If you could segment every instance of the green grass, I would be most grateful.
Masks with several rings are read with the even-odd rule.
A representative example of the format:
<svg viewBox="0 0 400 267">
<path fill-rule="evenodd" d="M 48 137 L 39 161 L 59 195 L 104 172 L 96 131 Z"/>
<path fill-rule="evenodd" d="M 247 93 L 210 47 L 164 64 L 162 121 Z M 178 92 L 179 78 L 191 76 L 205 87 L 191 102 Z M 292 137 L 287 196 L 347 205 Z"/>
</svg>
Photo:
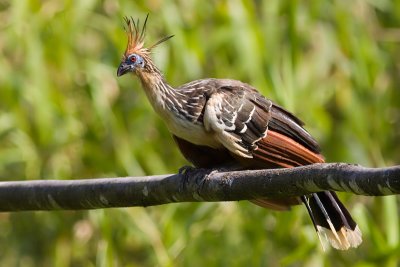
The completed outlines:
<svg viewBox="0 0 400 267">
<path fill-rule="evenodd" d="M 127 15 L 142 19 L 150 12 L 147 39 L 148 45 L 167 35 L 174 34 L 174 38 L 156 49 L 153 58 L 173 86 L 195 79 L 209 77 L 240 79 L 256 87 L 265 95 L 291 110 L 305 121 L 310 132 L 319 140 L 328 161 L 357 163 L 372 167 L 393 165 L 400 163 L 400 33 L 400 1 L 238 1 L 27 1 L 0 1 L 0 158 L 0 180 L 65 179 L 170 173 L 187 163 L 179 154 L 161 120 L 155 115 L 142 92 L 138 81 L 128 76 L 118 79 L 115 72 L 126 44 L 122 17 Z M 296 207 L 290 212 L 282 213 L 264 210 L 248 203 L 220 203 L 176 204 L 157 207 L 70 212 L 28 212 L 0 214 L 0 266 L 311 266 L 396 266 L 400 265 L 399 202 L 397 197 L 371 198 L 342 194 L 344 200 L 364 232 L 364 242 L 360 248 L 346 252 L 333 251 L 323 252 L 304 207 Z"/>
</svg>

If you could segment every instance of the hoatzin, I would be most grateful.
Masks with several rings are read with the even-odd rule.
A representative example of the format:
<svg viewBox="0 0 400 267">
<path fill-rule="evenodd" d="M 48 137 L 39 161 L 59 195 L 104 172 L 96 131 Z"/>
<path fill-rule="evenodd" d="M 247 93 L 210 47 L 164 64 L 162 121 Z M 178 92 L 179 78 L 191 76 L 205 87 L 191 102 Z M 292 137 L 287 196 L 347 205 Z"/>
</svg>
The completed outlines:
<svg viewBox="0 0 400 267">
<path fill-rule="evenodd" d="M 196 167 L 212 168 L 225 164 L 235 163 L 243 169 L 256 169 L 281 167 L 286 168 L 324 162 L 319 146 L 313 138 L 303 127 L 303 122 L 292 114 L 262 95 L 253 87 L 237 80 L 212 78 L 196 80 L 175 88 L 169 85 L 161 72 L 155 65 L 150 57 L 152 49 L 173 36 L 166 37 L 149 47 L 144 47 L 144 41 L 147 17 L 141 29 L 138 21 L 125 18 L 128 43 L 116 76 L 132 73 L 139 77 L 143 88 L 153 108 L 164 121 L 185 158 Z M 334 192 L 325 191 L 308 195 L 286 199 L 256 199 L 251 202 L 264 207 L 279 210 L 285 210 L 292 206 L 304 202 L 319 237 L 324 236 L 334 248 L 345 250 L 359 245 L 362 241 L 361 231 L 345 207 Z"/>
</svg>

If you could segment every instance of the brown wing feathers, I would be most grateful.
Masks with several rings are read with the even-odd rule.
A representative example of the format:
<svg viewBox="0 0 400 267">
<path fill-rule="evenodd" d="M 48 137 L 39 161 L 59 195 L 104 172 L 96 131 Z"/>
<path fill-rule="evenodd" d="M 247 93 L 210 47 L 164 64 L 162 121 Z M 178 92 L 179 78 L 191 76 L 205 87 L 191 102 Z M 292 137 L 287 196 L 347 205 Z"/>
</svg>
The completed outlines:
<svg viewBox="0 0 400 267">
<path fill-rule="evenodd" d="M 320 148 L 318 144 L 314 138 L 302 127 L 304 123 L 292 114 L 281 107 L 275 104 L 271 108 L 272 118 L 269 122 L 269 127 L 273 130 L 282 134 L 292 139 L 301 144 L 312 151 L 318 153 L 320 152 Z"/>
<path fill-rule="evenodd" d="M 266 161 L 274 164 L 278 167 L 286 167 L 286 168 L 299 166 L 306 165 L 314 163 L 321 163 L 325 161 L 322 156 L 312 151 L 288 137 L 270 129 L 267 133 L 267 136 L 258 142 L 257 143 L 258 148 L 253 151 L 253 156 L 257 159 L 262 161 Z"/>
<path fill-rule="evenodd" d="M 240 136 L 244 145 L 250 149 L 256 149 L 256 145 L 257 141 L 265 137 L 266 133 L 268 129 L 268 122 L 270 118 L 270 110 L 272 103 L 264 98 L 252 95 L 251 97 L 247 96 L 241 104 L 241 108 L 239 108 L 237 118 L 235 124 L 236 128 L 235 133 Z"/>
</svg>

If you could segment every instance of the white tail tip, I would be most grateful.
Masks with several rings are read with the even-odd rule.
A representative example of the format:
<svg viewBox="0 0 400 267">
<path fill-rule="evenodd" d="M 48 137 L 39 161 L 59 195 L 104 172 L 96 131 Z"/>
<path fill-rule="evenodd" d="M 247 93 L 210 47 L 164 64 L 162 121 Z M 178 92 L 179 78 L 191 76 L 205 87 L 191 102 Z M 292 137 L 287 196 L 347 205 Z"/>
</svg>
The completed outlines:
<svg viewBox="0 0 400 267">
<path fill-rule="evenodd" d="M 362 234 L 358 226 L 353 230 L 343 227 L 338 231 L 333 232 L 331 229 L 328 229 L 317 225 L 317 229 L 318 233 L 326 237 L 326 238 L 329 242 L 335 249 L 342 250 L 346 250 L 350 248 L 355 248 L 359 246 L 362 242 Z"/>
</svg>

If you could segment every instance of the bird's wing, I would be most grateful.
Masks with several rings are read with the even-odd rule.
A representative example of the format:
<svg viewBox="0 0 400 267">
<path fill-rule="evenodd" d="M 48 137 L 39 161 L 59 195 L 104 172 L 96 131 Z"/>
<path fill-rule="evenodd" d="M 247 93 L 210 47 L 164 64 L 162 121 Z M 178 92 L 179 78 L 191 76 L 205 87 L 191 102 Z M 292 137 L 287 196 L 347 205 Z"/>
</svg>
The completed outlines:
<svg viewBox="0 0 400 267">
<path fill-rule="evenodd" d="M 320 149 L 318 144 L 306 130 L 302 127 L 303 123 L 292 114 L 277 105 L 273 104 L 271 111 L 271 118 L 269 122 L 269 129 L 266 137 L 257 142 L 257 148 L 253 152 L 253 156 L 258 162 L 267 163 L 273 166 L 280 167 L 293 167 L 316 163 L 320 163 L 324 162 L 324 158 L 320 153 Z"/>
<path fill-rule="evenodd" d="M 320 148 L 318 144 L 314 138 L 303 128 L 304 123 L 299 119 L 291 113 L 283 108 L 274 103 L 271 109 L 271 119 L 269 123 L 269 129 L 277 132 L 293 140 L 314 152 L 318 153 L 320 152 Z"/>
<path fill-rule="evenodd" d="M 219 142 L 233 154 L 245 158 L 255 158 L 259 162 L 258 167 L 269 167 L 273 166 L 284 167 L 293 167 L 318 162 L 323 162 L 323 158 L 319 153 L 320 149 L 317 143 L 306 130 L 302 127 L 303 123 L 292 114 L 264 97 L 251 87 L 247 88 L 245 84 L 236 84 L 234 85 L 225 85 L 221 86 L 210 95 L 206 104 L 204 114 L 204 125 L 207 131 L 212 131 Z"/>
<path fill-rule="evenodd" d="M 252 151 L 257 148 L 257 142 L 266 136 L 269 121 L 271 117 L 271 112 L 272 102 L 265 98 L 255 91 L 236 86 L 221 86 L 210 96 L 206 104 L 204 112 L 204 125 L 206 130 L 214 133 L 217 140 L 233 154 L 246 158 L 253 158 Z"/>
</svg>

